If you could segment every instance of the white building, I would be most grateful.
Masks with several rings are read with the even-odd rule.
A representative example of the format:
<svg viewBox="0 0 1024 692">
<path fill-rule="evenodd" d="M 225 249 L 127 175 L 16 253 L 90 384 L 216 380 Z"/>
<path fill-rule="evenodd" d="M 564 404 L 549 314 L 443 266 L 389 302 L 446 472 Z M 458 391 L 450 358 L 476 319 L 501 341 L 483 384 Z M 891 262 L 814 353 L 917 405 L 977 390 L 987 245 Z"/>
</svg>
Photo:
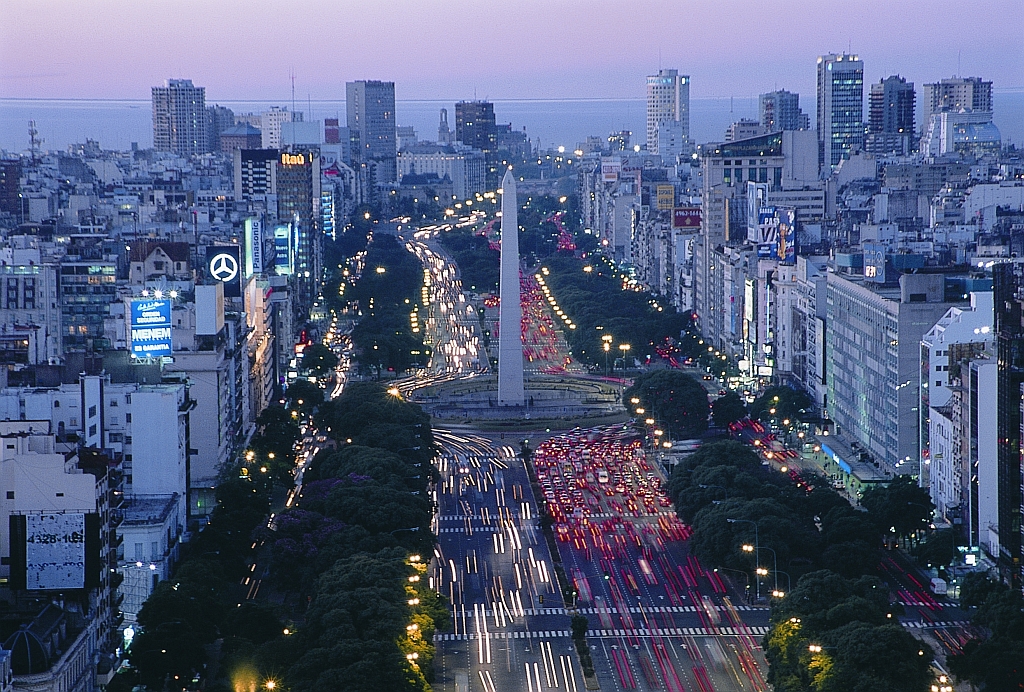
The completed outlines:
<svg viewBox="0 0 1024 692">
<path fill-rule="evenodd" d="M 303 120 L 302 113 L 289 111 L 286 106 L 285 108 L 274 106 L 269 110 L 261 113 L 260 117 L 262 141 L 262 149 L 280 149 L 282 145 L 282 124 Z"/>
<path fill-rule="evenodd" d="M 983 111 L 943 111 L 931 114 L 924 125 L 925 129 L 920 148 L 922 154 L 933 157 L 956 153 L 998 153 L 1001 143 L 1000 132 L 992 121 L 992 113 Z"/>
<path fill-rule="evenodd" d="M 436 174 L 439 179 L 447 178 L 451 180 L 456 199 L 467 199 L 486 190 L 486 167 L 484 153 L 466 147 L 415 145 L 398 152 L 397 161 L 399 178 L 412 174 Z"/>
<path fill-rule="evenodd" d="M 648 153 L 660 154 L 659 141 L 659 128 L 662 123 L 669 121 L 677 121 L 682 129 L 682 136 L 688 139 L 690 130 L 689 107 L 689 95 L 690 79 L 688 75 L 679 75 L 677 69 L 662 69 L 655 75 L 649 75 L 646 79 L 647 101 L 647 115 L 646 128 Z"/>
</svg>

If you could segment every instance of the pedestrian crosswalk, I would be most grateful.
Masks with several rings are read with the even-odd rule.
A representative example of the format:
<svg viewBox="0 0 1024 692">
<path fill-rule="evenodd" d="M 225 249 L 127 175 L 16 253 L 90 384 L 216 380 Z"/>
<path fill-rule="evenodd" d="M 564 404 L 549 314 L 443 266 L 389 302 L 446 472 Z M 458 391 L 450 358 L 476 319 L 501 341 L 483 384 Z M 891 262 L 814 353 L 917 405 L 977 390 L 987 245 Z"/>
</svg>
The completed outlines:
<svg viewBox="0 0 1024 692">
<path fill-rule="evenodd" d="M 724 626 L 713 630 L 698 627 L 660 628 L 649 630 L 643 628 L 630 630 L 614 629 L 592 629 L 587 632 L 588 638 L 613 638 L 635 636 L 759 636 L 764 636 L 770 629 L 766 626 L 751 626 L 743 628 Z M 567 638 L 572 636 L 571 630 L 539 630 L 537 631 L 499 631 L 486 633 L 487 637 L 492 640 L 515 639 L 547 639 L 563 637 Z M 436 634 L 433 641 L 475 641 L 481 636 L 476 633 L 466 634 Z"/>
<path fill-rule="evenodd" d="M 563 608 L 528 608 L 523 611 L 528 616 L 536 616 L 540 615 L 559 616 L 571 615 L 576 613 L 586 615 L 605 613 L 613 615 L 621 612 L 618 608 L 610 607 L 600 609 L 589 607 L 575 609 L 575 611 Z M 699 609 L 694 606 L 651 606 L 642 608 L 636 607 L 629 607 L 629 612 L 633 614 L 676 613 L 685 613 L 704 612 L 703 608 Z M 732 607 L 737 611 L 768 611 L 768 606 L 736 605 Z M 491 617 L 493 613 L 489 610 L 483 610 L 483 614 L 487 617 Z M 729 609 L 723 606 L 717 606 L 716 609 L 723 612 Z M 474 614 L 467 609 L 466 617 L 472 618 Z"/>
<path fill-rule="evenodd" d="M 466 533 L 466 528 L 462 525 L 457 527 L 442 527 L 437 529 L 436 533 L 440 534 L 449 533 Z M 493 533 L 499 531 L 498 527 L 490 526 L 482 526 L 478 527 L 473 527 L 473 533 Z"/>
<path fill-rule="evenodd" d="M 957 627 L 964 627 L 970 625 L 970 621 L 943 621 L 935 622 L 913 621 L 906 621 L 902 623 L 905 627 L 925 629 L 934 628 Z"/>
</svg>

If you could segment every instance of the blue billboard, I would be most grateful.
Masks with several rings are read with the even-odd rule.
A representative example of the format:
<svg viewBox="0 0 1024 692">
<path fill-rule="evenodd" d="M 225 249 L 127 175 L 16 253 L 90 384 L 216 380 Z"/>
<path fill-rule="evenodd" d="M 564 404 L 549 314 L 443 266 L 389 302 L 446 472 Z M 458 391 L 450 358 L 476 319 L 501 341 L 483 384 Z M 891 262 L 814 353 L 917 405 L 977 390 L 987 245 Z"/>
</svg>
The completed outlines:
<svg viewBox="0 0 1024 692">
<path fill-rule="evenodd" d="M 274 234 L 275 262 L 274 260 L 275 273 L 279 275 L 291 275 L 294 270 L 294 263 L 291 225 L 281 225 L 275 227 Z"/>
<path fill-rule="evenodd" d="M 130 311 L 131 355 L 135 358 L 153 358 L 172 355 L 173 350 L 172 343 L 171 301 L 162 299 L 144 299 L 130 301 Z"/>
</svg>

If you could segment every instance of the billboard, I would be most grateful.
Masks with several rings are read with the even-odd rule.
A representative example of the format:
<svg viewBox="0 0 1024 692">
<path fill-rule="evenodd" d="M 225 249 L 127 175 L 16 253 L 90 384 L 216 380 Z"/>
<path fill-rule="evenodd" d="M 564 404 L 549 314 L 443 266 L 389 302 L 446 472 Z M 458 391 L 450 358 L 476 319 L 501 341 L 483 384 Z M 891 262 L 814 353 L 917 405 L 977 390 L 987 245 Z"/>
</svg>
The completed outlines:
<svg viewBox="0 0 1024 692">
<path fill-rule="evenodd" d="M 656 187 L 656 208 L 659 210 L 672 210 L 675 205 L 675 189 L 673 185 L 669 184 L 658 184 Z"/>
<path fill-rule="evenodd" d="M 276 275 L 291 275 L 294 270 L 294 262 L 293 255 L 291 225 L 280 225 L 275 227 L 274 232 L 274 246 L 275 252 L 274 267 Z"/>
<path fill-rule="evenodd" d="M 885 244 L 872 242 L 865 242 L 862 244 L 864 256 L 864 276 L 866 280 L 878 283 L 886 283 L 886 254 L 887 248 Z"/>
<path fill-rule="evenodd" d="M 224 297 L 241 297 L 241 267 L 239 245 L 223 245 L 221 246 L 207 246 L 206 251 L 206 262 L 207 272 L 210 279 L 224 284 Z"/>
<path fill-rule="evenodd" d="M 613 183 L 618 181 L 622 166 L 621 158 L 617 157 L 603 157 L 601 163 L 602 181 L 608 183 Z"/>
<path fill-rule="evenodd" d="M 256 273 L 262 273 L 264 268 L 263 247 L 263 219 L 256 217 L 245 219 L 245 239 L 246 243 L 245 264 L 245 278 L 249 277 Z"/>
<path fill-rule="evenodd" d="M 756 183 L 749 180 L 746 184 L 747 188 L 746 194 L 747 206 L 747 239 L 751 242 L 758 242 L 759 215 L 759 211 L 766 203 L 768 191 L 767 183 Z"/>
<path fill-rule="evenodd" d="M 86 587 L 86 515 L 82 513 L 55 513 L 51 514 L 32 514 L 25 516 L 25 542 L 26 588 L 30 590 L 57 590 L 80 589 Z"/>
<path fill-rule="evenodd" d="M 173 351 L 172 338 L 171 301 L 166 299 L 142 299 L 130 301 L 130 353 L 133 358 L 144 359 L 171 356 Z"/>
<path fill-rule="evenodd" d="M 698 229 L 701 225 L 701 207 L 683 207 L 673 209 L 673 228 L 691 228 Z"/>
<path fill-rule="evenodd" d="M 791 208 L 783 208 L 772 206 L 762 206 L 758 209 L 757 220 L 757 231 L 758 257 L 773 259 L 786 264 L 795 264 L 796 255 L 795 210 Z"/>
</svg>

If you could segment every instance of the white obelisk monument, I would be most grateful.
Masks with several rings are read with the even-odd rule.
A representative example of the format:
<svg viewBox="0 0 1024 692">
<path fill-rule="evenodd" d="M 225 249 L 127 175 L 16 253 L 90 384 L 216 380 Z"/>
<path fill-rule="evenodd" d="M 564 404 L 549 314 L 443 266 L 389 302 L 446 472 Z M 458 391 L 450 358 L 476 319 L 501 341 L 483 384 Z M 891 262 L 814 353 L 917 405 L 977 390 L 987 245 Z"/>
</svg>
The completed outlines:
<svg viewBox="0 0 1024 692">
<path fill-rule="evenodd" d="M 520 292 L 517 199 L 515 178 L 509 169 L 502 180 L 500 274 L 499 341 L 498 366 L 498 404 L 505 405 L 524 406 L 524 382 Z"/>
</svg>

